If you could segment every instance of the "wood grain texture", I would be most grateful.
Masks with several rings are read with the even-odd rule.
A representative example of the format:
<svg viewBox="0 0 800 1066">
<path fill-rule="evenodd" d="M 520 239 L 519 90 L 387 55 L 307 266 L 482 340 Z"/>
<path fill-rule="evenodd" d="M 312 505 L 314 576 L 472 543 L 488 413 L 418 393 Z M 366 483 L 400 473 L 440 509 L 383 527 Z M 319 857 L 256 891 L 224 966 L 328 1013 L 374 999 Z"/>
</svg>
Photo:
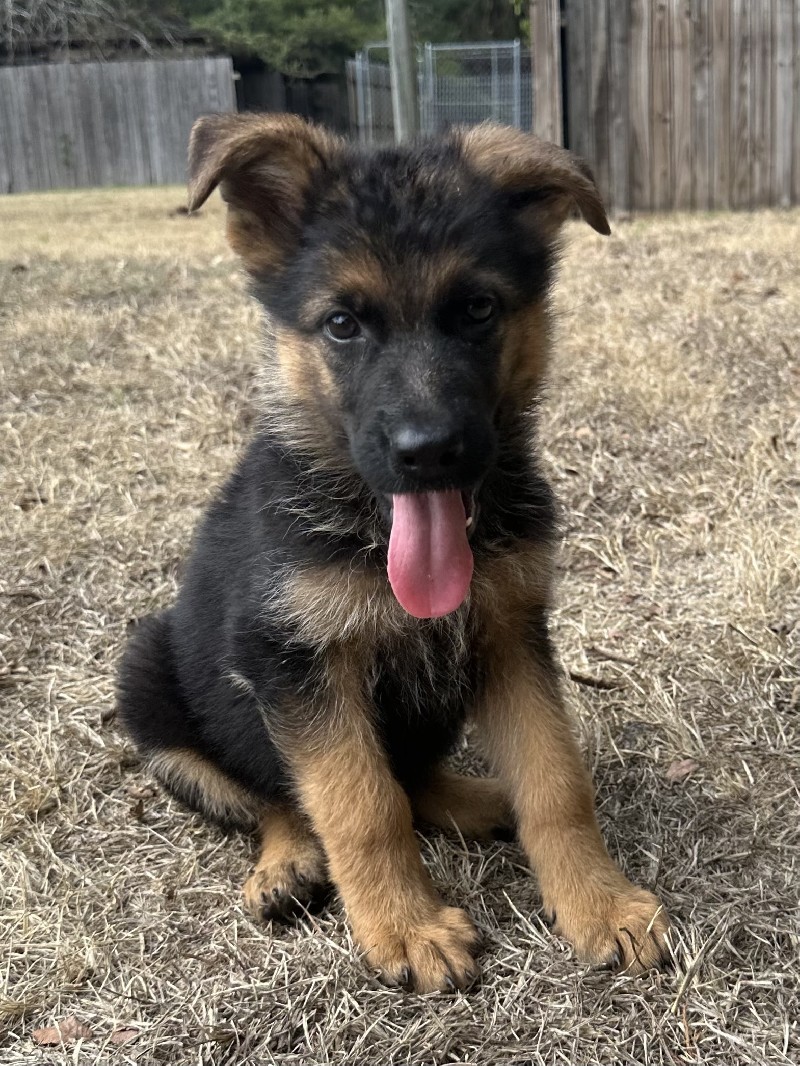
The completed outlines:
<svg viewBox="0 0 800 1066">
<path fill-rule="evenodd" d="M 712 159 L 711 178 L 711 206 L 717 209 L 727 209 L 731 206 L 732 162 L 732 123 L 731 94 L 733 57 L 731 38 L 732 27 L 731 12 L 731 0 L 711 0 L 712 69 L 711 73 L 712 95 L 714 103 L 714 124 L 711 136 Z"/>
<path fill-rule="evenodd" d="M 631 121 L 629 106 L 631 66 L 629 62 L 632 0 L 612 0 L 609 6 L 609 127 L 608 136 L 610 171 L 610 205 L 617 211 L 628 211 L 631 206 Z"/>
<path fill-rule="evenodd" d="M 589 67 L 589 125 L 591 133 L 591 153 L 589 157 L 601 195 L 609 203 L 611 199 L 611 184 L 609 142 L 609 76 L 610 72 L 609 49 L 609 0 L 597 0 L 587 6 L 587 32 Z"/>
<path fill-rule="evenodd" d="M 691 7 L 688 0 L 671 0 L 671 54 L 672 76 L 671 82 L 672 100 L 672 207 L 686 211 L 692 207 L 692 166 L 693 160 L 692 127 L 693 73 L 691 58 Z"/>
<path fill-rule="evenodd" d="M 568 84 L 567 94 L 569 147 L 587 160 L 592 160 L 594 142 L 589 120 L 589 50 L 587 40 L 587 27 L 586 6 L 579 0 L 567 0 L 565 11 L 567 20 Z"/>
<path fill-rule="evenodd" d="M 633 208 L 648 211 L 652 206 L 652 126 L 650 118 L 650 33 L 651 25 L 649 0 L 631 0 L 630 21 L 630 73 L 629 96 L 630 146 L 630 170 L 631 204 Z"/>
<path fill-rule="evenodd" d="M 180 60 L 152 60 L 8 67 L 0 69 L 0 192 L 21 192 L 70 187 L 184 182 L 187 139 L 193 119 L 203 113 L 236 110 L 232 63 L 227 57 Z"/>
<path fill-rule="evenodd" d="M 732 173 L 731 206 L 738 209 L 751 208 L 752 171 L 751 86 L 751 19 L 752 5 L 750 0 L 733 0 L 732 14 L 731 57 L 732 76 L 731 81 L 732 142 Z"/>
<path fill-rule="evenodd" d="M 751 35 L 750 39 L 751 57 L 750 104 L 751 114 L 750 134 L 751 182 L 751 205 L 756 206 L 769 203 L 771 195 L 770 157 L 771 147 L 771 108 L 773 64 L 769 61 L 772 49 L 771 30 L 771 12 L 772 0 L 763 0 L 756 4 L 751 4 Z"/>
<path fill-rule="evenodd" d="M 672 192 L 674 178 L 672 144 L 672 105 L 671 16 L 670 5 L 664 0 L 658 0 L 652 6 L 651 55 L 651 93 L 652 155 L 652 206 L 654 210 L 665 210 L 672 206 Z"/>
<path fill-rule="evenodd" d="M 561 16 L 559 0 L 531 0 L 529 7 L 531 34 L 532 85 L 533 97 L 533 132 L 540 137 L 558 144 L 563 144 L 561 44 L 560 34 Z"/>
<path fill-rule="evenodd" d="M 773 92 L 773 142 L 774 162 L 771 200 L 777 206 L 788 207 L 792 199 L 792 151 L 793 145 L 792 126 L 793 112 L 800 107 L 800 103 L 793 95 L 793 77 L 795 64 L 799 65 L 793 45 L 793 27 L 792 12 L 793 0 L 776 0 L 774 16 L 776 59 Z M 795 145 L 795 154 L 800 150 L 800 145 Z"/>
<path fill-rule="evenodd" d="M 615 208 L 641 210 L 691 209 L 700 210 L 787 205 L 800 202 L 800 0 L 599 0 L 589 5 L 570 0 L 566 8 L 566 73 L 569 122 L 567 144 L 592 162 L 606 198 Z"/>
<path fill-rule="evenodd" d="M 792 128 L 792 204 L 800 203 L 800 2 L 794 0 L 793 21 L 793 58 L 794 62 L 792 99 L 793 103 Z"/>
<path fill-rule="evenodd" d="M 712 46 L 709 5 L 707 0 L 691 0 L 691 15 L 692 116 L 691 139 L 692 152 L 691 171 L 691 206 L 696 210 L 707 210 L 711 205 L 712 152 L 711 134 L 713 127 L 713 110 L 714 104 L 711 79 L 712 61 Z"/>
</svg>

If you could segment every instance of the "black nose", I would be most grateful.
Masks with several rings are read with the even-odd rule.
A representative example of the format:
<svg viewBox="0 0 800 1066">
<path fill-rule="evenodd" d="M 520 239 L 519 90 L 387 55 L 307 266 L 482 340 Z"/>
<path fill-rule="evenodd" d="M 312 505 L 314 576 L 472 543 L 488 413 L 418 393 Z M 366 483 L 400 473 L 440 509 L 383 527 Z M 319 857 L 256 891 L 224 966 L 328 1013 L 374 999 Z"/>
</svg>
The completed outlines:
<svg viewBox="0 0 800 1066">
<path fill-rule="evenodd" d="M 407 424 L 400 427 L 391 434 L 390 443 L 392 462 L 396 473 L 426 478 L 446 475 L 455 470 L 464 453 L 463 431 L 446 426 Z"/>
</svg>

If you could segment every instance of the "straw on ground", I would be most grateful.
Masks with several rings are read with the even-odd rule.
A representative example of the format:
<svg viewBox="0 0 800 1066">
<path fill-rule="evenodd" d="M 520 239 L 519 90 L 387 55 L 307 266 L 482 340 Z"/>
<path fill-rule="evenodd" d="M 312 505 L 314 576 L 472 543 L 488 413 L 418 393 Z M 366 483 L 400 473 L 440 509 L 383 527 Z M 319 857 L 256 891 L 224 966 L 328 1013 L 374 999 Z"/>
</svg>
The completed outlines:
<svg viewBox="0 0 800 1066">
<path fill-rule="evenodd" d="M 338 905 L 288 931 L 257 927 L 242 911 L 240 892 L 251 856 L 250 841 L 226 836 L 176 807 L 148 778 L 112 716 L 114 667 L 130 620 L 170 602 L 200 509 L 230 468 L 253 422 L 259 320 L 223 241 L 220 206 L 186 218 L 180 190 L 118 191 L 9 198 L 0 201 L 0 331 L 0 492 L 0 696 L 2 704 L 0 847 L 3 1062 L 40 1062 L 32 1033 L 68 1018 L 92 1033 L 81 1045 L 47 1048 L 47 1061 L 113 1062 L 446 1064 L 787 1063 L 798 1062 L 798 662 L 798 510 L 800 279 L 796 268 L 798 212 L 621 222 L 607 242 L 571 227 L 558 291 L 559 337 L 541 425 L 546 465 L 563 503 L 565 536 L 555 635 L 597 786 L 600 815 L 611 849 L 634 879 L 659 891 L 677 923 L 677 972 L 635 980 L 582 970 L 540 921 L 536 891 L 517 848 L 430 837 L 424 855 L 448 902 L 467 907 L 485 936 L 482 986 L 468 996 L 419 999 L 380 988 L 357 961 Z"/>
</svg>

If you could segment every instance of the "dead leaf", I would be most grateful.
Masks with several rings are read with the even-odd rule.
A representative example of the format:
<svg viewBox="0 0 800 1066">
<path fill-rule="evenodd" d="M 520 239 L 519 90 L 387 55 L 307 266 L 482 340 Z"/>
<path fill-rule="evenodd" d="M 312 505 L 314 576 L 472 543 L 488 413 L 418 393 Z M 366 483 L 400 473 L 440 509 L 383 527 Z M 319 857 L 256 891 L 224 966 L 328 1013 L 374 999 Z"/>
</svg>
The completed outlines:
<svg viewBox="0 0 800 1066">
<path fill-rule="evenodd" d="M 121 1045 L 129 1042 L 137 1038 L 140 1034 L 139 1030 L 132 1028 L 120 1028 L 111 1033 L 109 1040 L 112 1044 Z"/>
<path fill-rule="evenodd" d="M 73 1043 L 78 1040 L 91 1038 L 93 1032 L 87 1026 L 80 1022 L 75 1016 L 71 1015 L 59 1021 L 53 1026 L 33 1030 L 32 1035 L 34 1042 L 41 1046 L 55 1046 Z"/>
<path fill-rule="evenodd" d="M 667 769 L 665 773 L 666 779 L 671 782 L 678 782 L 684 780 L 694 772 L 699 767 L 699 763 L 695 760 L 690 758 L 674 760 Z"/>
<path fill-rule="evenodd" d="M 127 794 L 133 799 L 146 799 L 153 798 L 157 793 L 156 787 L 147 784 L 145 785 L 132 785 L 128 787 Z"/>
</svg>

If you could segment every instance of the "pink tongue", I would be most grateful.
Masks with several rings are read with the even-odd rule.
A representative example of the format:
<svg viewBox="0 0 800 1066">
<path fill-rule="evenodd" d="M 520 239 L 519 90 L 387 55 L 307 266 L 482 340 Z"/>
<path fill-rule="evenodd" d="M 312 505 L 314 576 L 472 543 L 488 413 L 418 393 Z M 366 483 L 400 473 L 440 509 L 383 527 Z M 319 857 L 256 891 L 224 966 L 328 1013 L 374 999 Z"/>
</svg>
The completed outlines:
<svg viewBox="0 0 800 1066">
<path fill-rule="evenodd" d="M 466 517 L 461 491 L 449 491 L 393 495 L 393 516 L 388 555 L 388 577 L 396 598 L 408 613 L 419 618 L 431 618 L 445 615 L 457 609 L 466 597 L 473 572 L 473 558 L 466 534 Z"/>
</svg>

